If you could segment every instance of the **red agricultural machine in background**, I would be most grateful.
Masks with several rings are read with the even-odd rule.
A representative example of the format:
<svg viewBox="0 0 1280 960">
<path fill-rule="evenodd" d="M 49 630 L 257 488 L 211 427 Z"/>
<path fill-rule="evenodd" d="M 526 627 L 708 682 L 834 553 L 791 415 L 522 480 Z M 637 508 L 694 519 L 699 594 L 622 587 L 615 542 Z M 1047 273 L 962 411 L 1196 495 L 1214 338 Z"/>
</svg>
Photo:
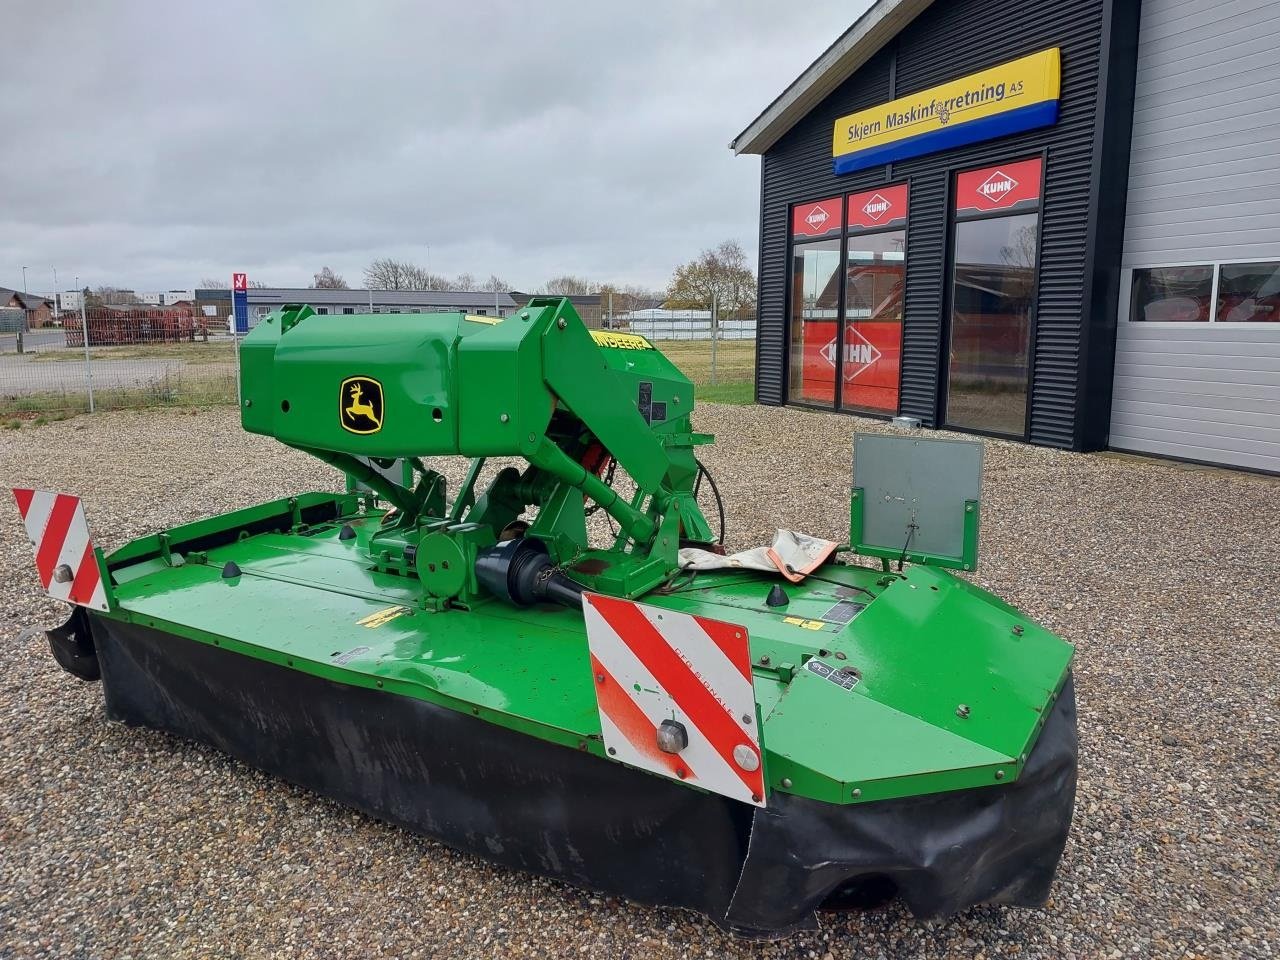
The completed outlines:
<svg viewBox="0 0 1280 960">
<path fill-rule="evenodd" d="M 107 346 L 152 343 L 191 342 L 208 339 L 208 331 L 205 319 L 197 314 L 193 308 L 181 306 L 154 308 L 129 306 L 125 308 L 107 307 L 95 308 L 87 311 L 84 319 L 87 323 L 90 346 Z M 82 347 L 85 343 L 81 315 L 71 313 L 63 320 L 67 347 Z"/>
</svg>

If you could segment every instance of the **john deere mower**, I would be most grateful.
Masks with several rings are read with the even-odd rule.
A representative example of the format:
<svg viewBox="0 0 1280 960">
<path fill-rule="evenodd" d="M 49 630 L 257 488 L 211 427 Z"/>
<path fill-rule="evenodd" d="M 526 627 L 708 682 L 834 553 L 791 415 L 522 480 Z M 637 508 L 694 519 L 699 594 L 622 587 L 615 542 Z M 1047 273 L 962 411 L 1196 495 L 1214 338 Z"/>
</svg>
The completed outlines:
<svg viewBox="0 0 1280 960">
<path fill-rule="evenodd" d="M 92 545 L 78 498 L 28 489 L 15 491 L 45 590 L 73 604 L 70 620 L 47 634 L 56 662 L 82 680 L 102 680 L 108 717 L 203 742 L 284 779 L 488 860 L 648 904 L 693 908 L 740 935 L 775 936 L 814 923 L 814 914 L 896 894 L 919 916 L 948 914 L 983 902 L 1033 906 L 1045 901 L 1070 828 L 1077 767 L 1070 646 L 959 574 L 977 565 L 981 444 L 898 435 L 857 437 L 847 542 L 833 545 L 783 533 L 773 546 L 728 557 L 703 507 L 714 484 L 695 454 L 713 438 L 693 429 L 693 385 L 643 336 L 588 329 L 565 298 L 538 298 L 506 319 L 458 314 L 328 316 L 294 305 L 266 317 L 242 342 L 242 427 L 317 457 L 348 476 L 346 493 L 278 491 L 263 504 L 159 531 L 106 554 Z M 466 457 L 447 486 L 438 457 Z"/>
</svg>

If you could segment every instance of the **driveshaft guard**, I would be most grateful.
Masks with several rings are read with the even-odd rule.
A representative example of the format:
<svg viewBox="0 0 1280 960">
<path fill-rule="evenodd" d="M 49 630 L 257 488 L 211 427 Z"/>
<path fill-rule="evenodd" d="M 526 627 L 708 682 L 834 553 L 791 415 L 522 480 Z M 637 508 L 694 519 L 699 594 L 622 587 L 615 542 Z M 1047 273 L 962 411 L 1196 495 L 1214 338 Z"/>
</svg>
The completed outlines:
<svg viewBox="0 0 1280 960">
<path fill-rule="evenodd" d="M 201 741 L 279 777 L 494 862 L 652 905 L 694 909 L 741 936 L 774 937 L 814 923 L 814 910 L 858 878 L 890 879 L 916 914 L 943 914 L 984 902 L 1036 905 L 1045 898 L 1069 828 L 1075 784 L 1075 712 L 1069 679 L 1021 776 L 1007 785 L 854 805 L 827 804 L 774 791 L 765 810 L 710 794 L 574 749 L 558 746 L 422 700 L 338 683 L 166 632 L 90 613 L 110 718 Z"/>
</svg>

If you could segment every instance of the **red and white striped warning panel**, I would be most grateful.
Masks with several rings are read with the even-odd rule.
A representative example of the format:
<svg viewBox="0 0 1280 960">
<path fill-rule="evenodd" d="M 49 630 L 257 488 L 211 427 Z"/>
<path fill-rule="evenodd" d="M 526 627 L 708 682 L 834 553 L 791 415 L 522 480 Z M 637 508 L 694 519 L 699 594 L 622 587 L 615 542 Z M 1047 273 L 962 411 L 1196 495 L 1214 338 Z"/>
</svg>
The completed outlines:
<svg viewBox="0 0 1280 960">
<path fill-rule="evenodd" d="M 585 594 L 584 615 L 604 742 L 610 756 L 622 762 L 758 806 L 765 806 L 764 776 L 747 630 L 741 626 L 596 594 Z"/>
<path fill-rule="evenodd" d="M 35 563 L 42 585 L 50 597 L 104 611 L 108 609 L 108 603 L 80 499 L 70 495 L 27 489 L 14 488 L 13 493 L 35 555 Z"/>
</svg>

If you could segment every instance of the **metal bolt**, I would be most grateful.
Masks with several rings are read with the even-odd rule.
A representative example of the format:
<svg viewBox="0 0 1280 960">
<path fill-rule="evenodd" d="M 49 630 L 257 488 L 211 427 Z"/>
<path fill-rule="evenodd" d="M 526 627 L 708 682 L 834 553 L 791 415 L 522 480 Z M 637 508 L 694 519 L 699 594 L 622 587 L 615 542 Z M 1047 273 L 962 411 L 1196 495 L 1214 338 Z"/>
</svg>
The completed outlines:
<svg viewBox="0 0 1280 960">
<path fill-rule="evenodd" d="M 861 792 L 860 788 L 854 788 L 852 791 L 851 796 L 856 799 L 861 796 Z"/>
<path fill-rule="evenodd" d="M 53 580 L 59 583 L 67 583 L 72 581 L 73 575 L 69 565 L 64 563 L 57 566 L 54 571 Z"/>
<path fill-rule="evenodd" d="M 743 713 L 742 717 L 742 721 L 744 725 L 748 725 L 752 723 L 752 717 L 748 714 Z"/>
<path fill-rule="evenodd" d="M 743 770 L 747 772 L 753 772 L 759 769 L 760 761 L 758 753 L 748 744 L 739 744 L 733 748 L 733 757 L 736 764 Z"/>
<path fill-rule="evenodd" d="M 962 719 L 970 717 L 970 707 L 966 704 L 961 703 L 956 709 L 956 715 Z"/>
<path fill-rule="evenodd" d="M 605 684 L 605 675 L 602 673 L 596 673 L 596 682 L 599 684 Z"/>
<path fill-rule="evenodd" d="M 1024 633 L 1024 627 L 1020 625 L 1015 625 L 1012 629 L 1013 634 L 1016 636 L 1022 636 Z"/>
<path fill-rule="evenodd" d="M 790 789 L 794 785 L 790 777 L 784 778 L 780 781 L 780 785 L 785 789 Z"/>
<path fill-rule="evenodd" d="M 995 780 L 1003 780 L 1005 776 L 1005 772 L 1002 770 L 997 770 L 995 773 Z"/>
<path fill-rule="evenodd" d="M 246 399 L 244 402 L 244 406 L 247 408 L 252 406 L 252 399 Z"/>
<path fill-rule="evenodd" d="M 759 664 L 763 666 L 767 666 L 771 663 L 771 658 L 767 655 L 762 655 L 759 659 Z"/>
<path fill-rule="evenodd" d="M 526 321 L 530 319 L 530 315 L 528 311 L 523 311 L 521 314 L 521 319 Z"/>
<path fill-rule="evenodd" d="M 759 803 L 761 799 L 760 795 L 758 793 L 754 793 L 750 796 L 753 802 Z"/>
<path fill-rule="evenodd" d="M 559 317 L 557 321 L 557 328 L 561 330 L 565 330 L 567 326 L 567 322 L 564 317 Z"/>
<path fill-rule="evenodd" d="M 531 443 L 535 442 L 536 438 L 534 433 L 528 433 L 528 441 Z"/>
<path fill-rule="evenodd" d="M 842 651 L 837 651 L 834 655 L 837 660 L 847 660 L 847 654 Z"/>
<path fill-rule="evenodd" d="M 502 413 L 499 418 L 501 423 L 508 423 L 510 419 L 509 415 L 506 413 Z"/>
<path fill-rule="evenodd" d="M 665 753 L 677 754 L 688 746 L 689 741 L 687 731 L 684 725 L 678 721 L 671 719 L 663 720 L 656 732 L 656 740 L 658 748 Z"/>
<path fill-rule="evenodd" d="M 607 753 L 611 756 L 616 756 L 616 749 L 611 747 L 607 748 Z"/>
</svg>

